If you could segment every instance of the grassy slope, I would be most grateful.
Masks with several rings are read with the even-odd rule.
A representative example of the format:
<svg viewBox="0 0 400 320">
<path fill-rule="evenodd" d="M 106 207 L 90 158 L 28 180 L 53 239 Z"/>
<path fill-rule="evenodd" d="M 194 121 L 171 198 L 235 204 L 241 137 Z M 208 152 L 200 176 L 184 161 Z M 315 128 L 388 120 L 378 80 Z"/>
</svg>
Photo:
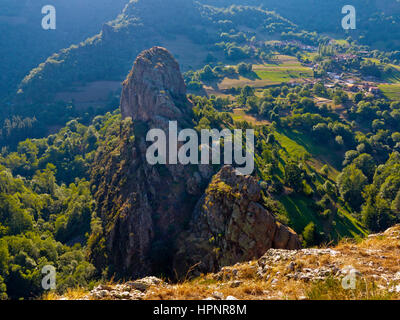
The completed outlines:
<svg viewBox="0 0 400 320">
<path fill-rule="evenodd" d="M 296 131 L 286 131 L 284 132 L 276 132 L 275 137 L 285 151 L 280 154 L 286 163 L 289 159 L 302 159 L 306 158 L 308 164 L 316 169 L 319 169 L 326 164 L 329 168 L 328 178 L 334 181 L 339 173 L 338 170 L 342 159 L 338 153 L 334 153 L 329 149 L 325 147 L 315 145 L 309 137 Z M 293 228 L 296 232 L 301 233 L 305 226 L 312 221 L 320 230 L 324 230 L 324 221 L 316 214 L 312 208 L 313 200 L 304 196 L 283 195 L 279 200 L 285 208 Z M 339 204 L 338 210 L 339 214 L 334 217 L 335 227 L 331 231 L 331 236 L 335 239 L 339 239 L 343 237 L 356 237 L 365 236 L 367 233 L 364 227 L 351 215 L 347 209 Z"/>
<path fill-rule="evenodd" d="M 391 84 L 379 85 L 379 87 L 380 89 L 387 98 L 394 101 L 400 101 L 400 83 L 398 84 Z"/>
<path fill-rule="evenodd" d="M 392 83 L 400 83 L 400 66 L 392 64 L 388 63 L 390 64 L 380 62 L 380 60 L 375 58 L 369 58 L 365 59 L 368 60 L 374 63 L 383 67 L 388 66 L 392 68 L 393 69 L 391 73 L 383 75 L 383 79 L 385 82 Z"/>
</svg>

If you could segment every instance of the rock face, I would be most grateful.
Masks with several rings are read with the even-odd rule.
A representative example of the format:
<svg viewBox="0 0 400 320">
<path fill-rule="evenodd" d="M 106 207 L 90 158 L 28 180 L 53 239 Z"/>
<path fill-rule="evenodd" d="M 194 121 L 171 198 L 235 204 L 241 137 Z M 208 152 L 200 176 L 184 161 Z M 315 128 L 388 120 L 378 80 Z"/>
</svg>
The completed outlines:
<svg viewBox="0 0 400 320">
<path fill-rule="evenodd" d="M 98 213 L 103 223 L 105 243 L 105 258 L 100 259 L 94 255 L 93 260 L 98 260 L 97 265 L 105 264 L 110 267 L 110 271 L 122 276 L 139 277 L 165 272 L 171 265 L 175 239 L 189 222 L 196 203 L 201 196 L 210 179 L 212 172 L 209 168 L 178 165 L 165 165 L 153 166 L 148 163 L 146 157 L 147 146 L 146 135 L 149 129 L 156 127 L 168 131 L 168 120 L 178 121 L 178 129 L 191 121 L 191 103 L 187 100 L 184 82 L 177 63 L 166 49 L 155 47 L 140 54 L 136 60 L 132 70 L 124 84 L 121 100 L 121 108 L 123 119 L 119 146 L 111 153 L 107 149 L 97 155 L 99 170 L 94 172 L 93 183 L 99 188 L 96 195 L 98 206 Z"/>
<path fill-rule="evenodd" d="M 97 212 L 102 222 L 103 233 L 91 242 L 91 260 L 101 269 L 108 265 L 110 273 L 126 278 L 138 278 L 162 273 L 174 277 L 175 269 L 183 276 L 191 265 L 201 261 L 200 269 L 208 272 L 228 264 L 260 257 L 269 248 L 300 248 L 298 236 L 290 229 L 280 224 L 261 204 L 261 190 L 256 180 L 251 177 L 237 176 L 233 167 L 224 167 L 209 185 L 213 172 L 212 167 L 207 165 L 150 165 L 146 159 L 147 142 L 146 135 L 150 128 L 160 128 L 168 131 L 168 121 L 177 121 L 179 129 L 192 126 L 191 103 L 187 100 L 184 82 L 177 63 L 166 49 L 155 47 L 139 55 L 124 85 L 121 101 L 122 120 L 120 131 L 120 142 L 110 149 L 107 145 L 97 153 L 92 178 L 93 185 L 97 187 Z"/>
<path fill-rule="evenodd" d="M 197 265 L 196 269 L 200 272 L 216 272 L 223 266 L 230 265 L 242 261 L 246 261 L 261 257 L 269 248 L 286 249 L 299 249 L 301 245 L 298 236 L 294 231 L 278 222 L 273 215 L 262 206 L 261 189 L 256 179 L 250 176 L 238 176 L 232 166 L 225 166 L 213 178 L 204 195 L 196 207 L 190 231 L 181 237 L 180 250 L 175 259 L 175 269 L 182 272 L 192 266 Z"/>
<path fill-rule="evenodd" d="M 177 62 L 166 49 L 159 47 L 153 47 L 152 49 L 145 51 L 139 55 L 134 64 L 133 68 L 126 81 L 124 81 L 121 99 L 121 112 L 123 118 L 130 117 L 135 121 L 153 122 L 183 119 L 190 115 L 191 107 L 186 98 L 186 88 Z"/>
</svg>

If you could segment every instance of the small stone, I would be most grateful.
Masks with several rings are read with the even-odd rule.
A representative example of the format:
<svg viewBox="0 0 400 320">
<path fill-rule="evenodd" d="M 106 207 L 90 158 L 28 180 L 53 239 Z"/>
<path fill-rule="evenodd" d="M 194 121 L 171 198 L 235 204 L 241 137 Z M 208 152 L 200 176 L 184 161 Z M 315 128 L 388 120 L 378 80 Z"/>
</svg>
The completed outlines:
<svg viewBox="0 0 400 320">
<path fill-rule="evenodd" d="M 222 300 L 224 299 L 224 295 L 221 293 L 216 291 L 212 293 L 213 298 L 217 299 L 218 300 Z"/>
<path fill-rule="evenodd" d="M 100 290 L 98 291 L 93 291 L 92 295 L 95 297 L 99 299 L 103 298 L 109 295 L 109 292 L 106 290 Z"/>
<path fill-rule="evenodd" d="M 100 290 L 104 290 L 109 291 L 113 290 L 113 289 L 110 285 L 104 284 L 102 284 L 98 286 L 99 291 Z"/>
<path fill-rule="evenodd" d="M 112 290 L 114 291 L 110 291 L 110 295 L 114 297 L 119 298 L 120 294 L 120 292 L 116 290 Z"/>
<path fill-rule="evenodd" d="M 287 270 L 290 271 L 294 271 L 295 265 L 295 263 L 294 262 L 290 262 L 288 266 L 287 265 Z"/>
<path fill-rule="evenodd" d="M 129 285 L 133 288 L 142 292 L 146 291 L 149 287 L 149 285 L 145 283 L 137 282 L 129 282 L 128 285 Z"/>
<path fill-rule="evenodd" d="M 223 279 L 223 277 L 221 273 L 216 273 L 218 274 L 213 275 L 213 279 L 217 281 L 222 281 Z"/>
<path fill-rule="evenodd" d="M 225 300 L 238 300 L 236 297 L 232 296 L 227 296 Z"/>
<path fill-rule="evenodd" d="M 144 292 L 150 287 L 153 285 L 159 285 L 163 283 L 163 281 L 162 280 L 155 277 L 147 277 L 142 279 L 141 279 L 131 282 L 125 284 L 131 287 L 142 292 Z"/>
</svg>

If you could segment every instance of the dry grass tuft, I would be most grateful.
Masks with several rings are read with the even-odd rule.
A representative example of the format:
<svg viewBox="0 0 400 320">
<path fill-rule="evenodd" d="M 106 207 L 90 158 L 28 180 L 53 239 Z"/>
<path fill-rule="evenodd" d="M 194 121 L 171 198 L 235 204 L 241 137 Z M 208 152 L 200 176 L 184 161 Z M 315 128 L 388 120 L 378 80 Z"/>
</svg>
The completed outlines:
<svg viewBox="0 0 400 320">
<path fill-rule="evenodd" d="M 51 291 L 46 293 L 42 296 L 42 300 L 58 300 L 62 299 L 67 300 L 83 300 L 89 293 L 87 289 L 81 288 L 70 288 L 61 296 L 56 293 L 55 291 Z"/>
</svg>

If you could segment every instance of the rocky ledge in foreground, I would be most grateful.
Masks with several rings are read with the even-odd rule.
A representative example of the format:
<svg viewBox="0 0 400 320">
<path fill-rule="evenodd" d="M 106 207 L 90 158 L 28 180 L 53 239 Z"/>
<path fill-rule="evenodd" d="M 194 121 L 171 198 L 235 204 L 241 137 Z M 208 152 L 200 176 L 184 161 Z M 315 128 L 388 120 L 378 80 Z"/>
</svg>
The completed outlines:
<svg viewBox="0 0 400 320">
<path fill-rule="evenodd" d="M 89 292 L 65 295 L 61 299 L 89 299 L 93 300 L 104 299 L 130 299 L 139 300 L 160 299 L 164 300 L 183 299 L 231 300 L 236 299 L 298 299 L 302 300 L 311 299 L 400 299 L 400 267 L 399 263 L 400 249 L 400 225 L 391 228 L 380 234 L 372 235 L 360 243 L 348 240 L 333 248 L 292 250 L 270 249 L 259 259 L 222 268 L 219 272 L 202 275 L 197 279 L 177 284 L 169 284 L 157 278 L 152 277 L 117 285 L 102 285 Z M 350 275 L 354 276 L 355 281 L 353 289 L 343 285 L 343 279 Z M 60 299 L 50 295 L 46 298 Z"/>
</svg>

